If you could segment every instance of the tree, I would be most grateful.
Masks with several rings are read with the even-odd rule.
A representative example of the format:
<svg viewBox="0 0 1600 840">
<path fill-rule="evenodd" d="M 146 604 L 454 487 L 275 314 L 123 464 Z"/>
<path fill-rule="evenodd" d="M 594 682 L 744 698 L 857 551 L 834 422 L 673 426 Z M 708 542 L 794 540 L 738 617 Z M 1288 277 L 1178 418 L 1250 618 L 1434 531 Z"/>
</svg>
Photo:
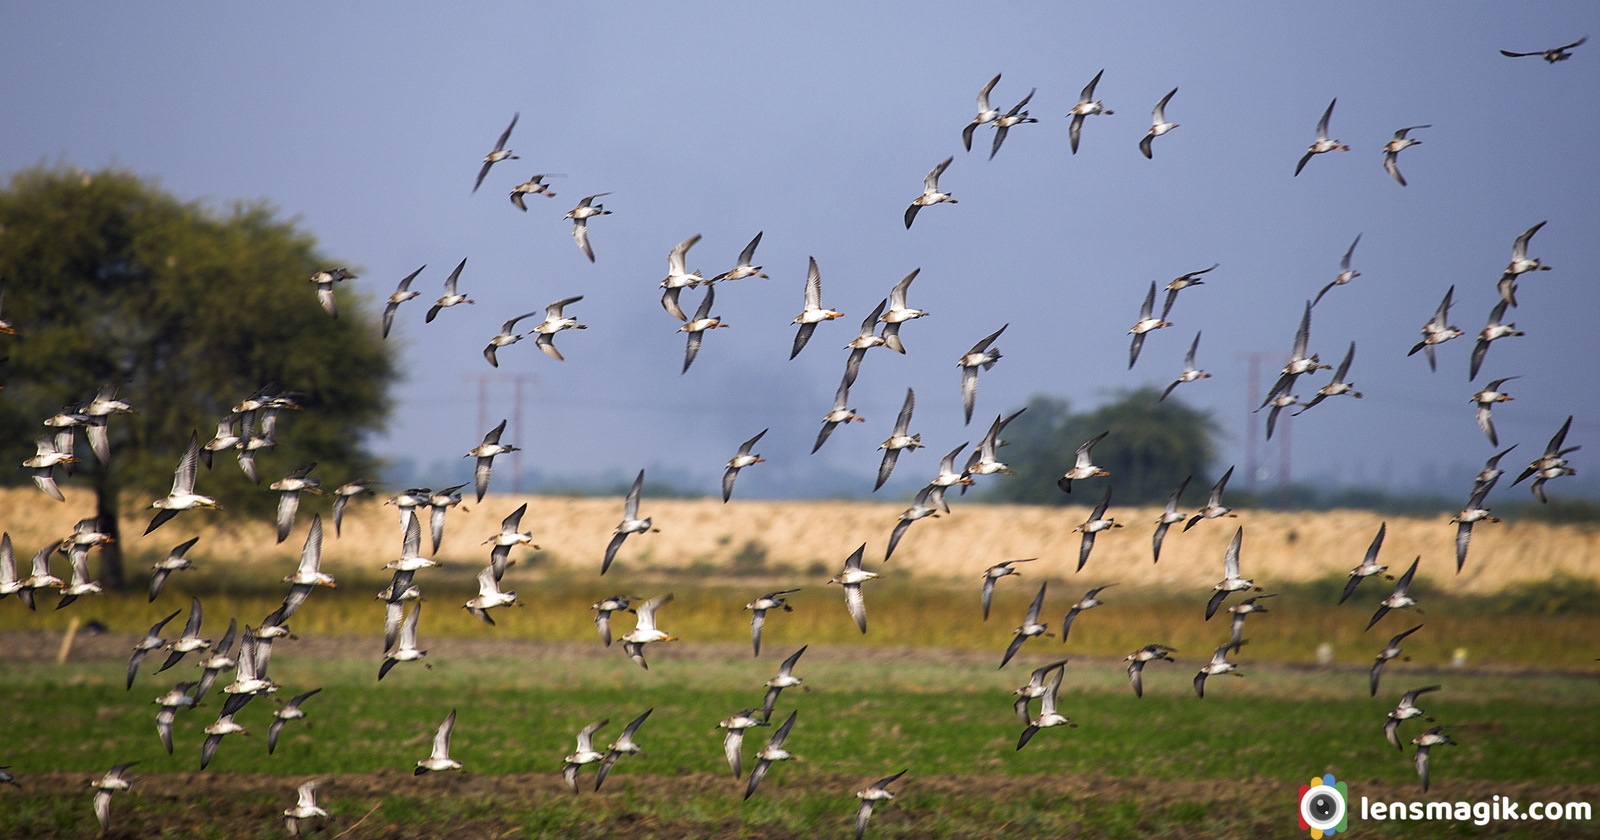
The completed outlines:
<svg viewBox="0 0 1600 840">
<path fill-rule="evenodd" d="M 304 410 L 282 413 L 275 452 L 260 459 L 263 488 L 248 481 L 229 453 L 219 453 L 210 472 L 203 469 L 196 488 L 233 510 L 262 512 L 276 503 L 263 486 L 304 463 L 318 462 L 317 475 L 332 486 L 373 471 L 378 464 L 363 448 L 363 435 L 380 428 L 389 408 L 388 389 L 397 374 L 394 361 L 381 345 L 376 321 L 364 307 L 344 305 L 337 320 L 321 309 L 310 276 L 334 264 L 318 252 L 314 237 L 277 218 L 264 202 L 236 202 L 222 212 L 181 200 L 125 170 L 95 172 L 41 166 L 15 173 L 0 195 L 0 279 L 5 285 L 3 316 L 17 331 L 0 339 L 6 390 L 0 394 L 0 455 L 16 464 L 32 454 L 41 421 L 113 384 L 138 413 L 109 417 L 110 460 L 100 465 L 79 436 L 77 474 L 61 484 L 92 488 L 103 527 L 114 528 L 122 497 L 144 501 L 167 494 L 181 453 L 193 431 L 205 442 L 235 403 L 270 382 L 298 395 Z M 109 588 L 125 585 L 118 542 L 101 551 L 101 583 Z M 140 544 L 141 550 L 162 551 L 185 538 L 183 528 L 170 525 Z"/>
<path fill-rule="evenodd" d="M 1215 455 L 1214 439 L 1219 429 L 1208 413 L 1191 408 L 1174 396 L 1159 402 L 1160 390 L 1149 387 L 1120 393 L 1114 400 L 1084 414 L 1074 413 L 1066 400 L 1042 395 L 1033 396 L 1023 413 L 1006 428 L 1003 438 L 1011 443 L 998 454 L 1018 475 L 993 482 L 984 497 L 991 501 L 1056 505 L 1097 503 L 1103 491 L 1096 482 L 1107 481 L 1115 486 L 1113 505 L 1162 504 L 1186 476 L 1194 476 L 1190 484 L 1205 489 L 1212 481 L 1208 468 Z M 1108 478 L 1081 483 L 1086 490 L 1067 495 L 1056 488 L 1055 480 L 1073 464 L 1077 448 L 1104 430 L 1111 433 L 1092 450 L 1093 461 L 1111 474 Z"/>
</svg>

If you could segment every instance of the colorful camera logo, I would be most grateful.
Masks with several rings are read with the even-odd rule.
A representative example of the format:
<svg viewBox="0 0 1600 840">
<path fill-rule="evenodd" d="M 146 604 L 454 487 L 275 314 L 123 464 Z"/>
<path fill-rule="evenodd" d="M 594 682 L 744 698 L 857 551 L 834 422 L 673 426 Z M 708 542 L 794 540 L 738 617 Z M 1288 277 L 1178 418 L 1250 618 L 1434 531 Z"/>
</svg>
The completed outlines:
<svg viewBox="0 0 1600 840">
<path fill-rule="evenodd" d="M 1310 836 L 1315 840 L 1347 830 L 1348 817 L 1346 804 L 1348 792 L 1346 783 L 1336 781 L 1333 774 L 1326 775 L 1312 778 L 1309 785 L 1301 785 L 1299 789 L 1299 828 L 1310 830 Z"/>
</svg>

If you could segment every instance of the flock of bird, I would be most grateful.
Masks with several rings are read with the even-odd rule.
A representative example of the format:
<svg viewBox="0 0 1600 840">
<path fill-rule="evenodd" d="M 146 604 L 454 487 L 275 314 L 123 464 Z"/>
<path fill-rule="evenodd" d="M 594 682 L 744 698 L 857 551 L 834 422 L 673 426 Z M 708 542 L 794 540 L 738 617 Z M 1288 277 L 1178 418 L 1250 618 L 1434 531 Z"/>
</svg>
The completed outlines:
<svg viewBox="0 0 1600 840">
<path fill-rule="evenodd" d="M 156 700 L 158 736 L 171 754 L 175 716 L 194 708 L 224 673 L 233 673 L 218 720 L 206 728 L 199 766 L 207 767 L 228 735 L 246 731 L 235 719 L 254 699 L 280 690 L 267 674 L 276 640 L 289 634 L 288 623 L 318 587 L 336 584 L 321 568 L 323 523 L 314 515 L 282 605 L 240 634 L 236 617 L 217 644 L 202 636 L 202 603 L 193 597 L 182 635 L 169 641 L 161 633 L 181 610 L 154 623 L 132 653 L 126 677 L 130 691 L 147 654 L 168 651 L 159 674 L 193 654 L 205 657 L 200 678 L 179 682 Z M 400 556 L 386 565 L 394 575 L 383 592 L 385 644 L 377 681 L 401 663 L 427 662 L 419 640 L 423 571 L 440 564 L 424 551 L 423 518 L 427 516 L 433 554 L 439 550 L 448 511 L 464 500 L 462 483 L 439 490 L 412 487 L 386 500 L 398 508 Z M 147 535 L 188 511 L 216 508 L 216 501 L 196 491 L 202 463 L 210 470 L 218 453 L 234 452 L 240 469 L 259 485 L 256 454 L 277 444 L 279 413 L 301 409 L 296 393 L 268 383 L 221 417 L 209 442 L 192 434 L 175 469 L 171 493 L 155 501 Z M 0 597 L 14 593 L 32 610 L 40 590 L 61 589 L 57 610 L 102 589 L 89 573 L 88 552 L 110 540 L 92 517 L 80 522 L 72 535 L 39 549 L 26 576 L 19 573 L 9 534 L 0 539 Z M 726 325 L 713 315 L 716 283 L 767 275 L 753 262 L 763 234 L 756 233 L 731 269 L 707 279 L 687 261 L 700 235 L 688 236 L 670 250 L 660 304 L 688 336 L 682 370 L 687 375 L 707 331 Z M 36 455 L 23 463 L 40 491 L 62 501 L 56 470 L 72 468 L 79 428 L 102 464 L 111 457 L 106 425 L 112 416 L 134 411 L 111 386 L 45 420 Z M 1312 309 L 1330 290 L 1361 276 L 1350 268 L 1359 235 L 1340 259 L 1339 273 L 1305 304 L 1286 365 L 1266 398 L 1268 438 L 1282 409 L 1310 410 L 1332 396 L 1361 397 L 1348 380 L 1356 346 L 1351 342 L 1331 381 L 1304 403 L 1294 392 L 1302 377 L 1329 368 L 1309 346 Z M 849 391 L 869 350 L 881 347 L 905 354 L 901 325 L 929 314 L 908 303 L 913 270 L 870 312 L 849 344 L 842 380 L 811 451 L 819 450 L 839 426 L 862 420 L 849 406 Z M 974 485 L 978 476 L 1014 474 L 998 457 L 1003 431 L 1019 412 L 996 419 L 961 468 L 956 465 L 965 442 L 944 455 L 938 470 L 892 526 L 882 560 L 886 564 L 913 522 L 949 512 L 947 489 Z M 1195 674 L 1192 688 L 1203 699 L 1209 676 L 1243 676 L 1228 655 L 1242 651 L 1244 621 L 1274 595 L 1241 575 L 1242 526 L 1234 533 L 1203 614 L 1210 621 L 1232 593 L 1261 592 L 1228 607 L 1232 632 Z M 669 592 L 647 599 L 615 594 L 592 605 L 602 644 L 612 645 L 611 616 L 631 611 L 636 626 L 618 638 L 627 656 L 647 670 L 646 646 L 677 639 L 663 628 L 661 611 L 675 598 Z M 480 593 L 461 606 L 491 625 L 493 610 L 519 604 L 515 591 L 500 588 L 517 546 L 535 548 L 532 533 L 520 531 L 525 505 L 506 516 L 477 578 Z M 1033 669 L 1027 683 L 1014 691 L 1020 751 L 1044 729 L 1078 726 L 1064 714 L 1060 694 L 1067 658 Z M 561 776 L 576 793 L 580 768 L 597 764 L 596 790 L 620 761 L 643 752 L 637 739 L 652 710 L 645 709 L 602 749 L 597 744 L 610 718 L 596 720 L 576 734 L 576 751 L 560 759 Z M 1549 268 L 1527 254 L 1542 221 L 1518 236 L 1497 286 L 1499 298 L 1471 356 L 1469 380 L 1476 379 L 1491 341 L 1523 334 L 1504 321 L 1521 274 Z M 783 689 L 802 684 L 793 671 L 807 647 L 800 647 L 764 685 L 763 701 L 723 719 L 725 757 L 735 778 L 741 780 L 744 731 L 770 725 Z M 553 337 L 562 330 L 586 328 L 565 313 L 582 295 L 549 303 L 544 320 L 522 335 L 516 326 L 537 310 L 508 318 L 482 351 L 489 364 L 499 366 L 498 352 L 532 334 L 541 352 L 560 361 Z M 1202 285 L 1216 264 L 1169 281 L 1159 317 L 1153 281 L 1130 331 L 1129 368 L 1135 366 L 1148 335 L 1167 326 L 1180 290 Z M 1233 515 L 1222 502 L 1231 467 L 1193 514 L 1181 508 L 1187 477 L 1171 494 L 1152 535 L 1152 561 L 1157 562 L 1169 529 Z M 1010 129 L 1039 121 L 1026 111 L 1034 89 L 1004 113 L 989 104 L 998 74 L 978 91 L 978 113 L 960 134 L 969 153 L 976 128 L 992 125 L 991 158 L 998 153 Z M 973 418 L 979 374 L 1000 362 L 1001 325 L 957 359 L 965 421 Z M 269 485 L 279 496 L 275 536 L 281 543 L 293 533 L 302 493 L 324 494 L 310 463 Z M 1491 457 L 1457 517 L 1457 572 L 1464 564 L 1473 523 L 1497 520 L 1482 506 L 1508 448 Z M 866 568 L 864 542 L 827 583 L 841 585 L 848 613 L 863 634 L 868 631 L 864 585 L 880 575 Z M 790 359 L 804 350 L 819 325 L 844 315 L 822 305 L 821 272 L 811 259 Z M 597 574 L 604 575 L 618 558 L 628 536 L 657 530 L 641 513 L 642 469 L 625 497 L 622 517 L 605 548 Z M 1571 418 L 1520 476 L 1543 502 L 1546 481 L 1573 473 L 1565 440 Z M 902 453 L 924 447 L 911 428 L 916 396 L 909 388 L 883 453 L 874 489 L 884 486 Z M 775 764 L 793 758 L 784 746 L 799 718 L 795 708 L 756 756 L 743 796 L 752 797 Z M 465 455 L 475 459 L 473 489 L 480 503 L 488 493 L 494 457 L 519 449 L 501 442 L 504 420 Z M 430 754 L 415 761 L 415 774 L 463 769 L 450 755 L 458 711 L 450 708 L 434 733 Z M 1124 526 L 1109 516 L 1113 488 L 1109 482 L 1088 520 L 1074 529 L 1082 533 L 1076 572 L 1087 567 L 1097 536 Z M 1051 635 L 1044 614 L 1048 586 L 1042 584 L 999 662 L 1003 669 L 1030 639 Z M 1449 323 L 1454 287 L 1450 288 L 1412 353 L 1423 352 L 1434 370 L 1438 345 L 1464 333 Z M 1117 430 L 1109 429 L 1083 443 L 1058 481 L 1062 492 L 1110 473 L 1093 462 L 1093 447 Z M 1114 113 L 1095 97 L 1104 70 L 1091 79 L 1068 114 L 1071 153 L 1077 154 L 1085 118 Z M 907 229 L 925 207 L 956 202 L 939 184 L 954 155 L 935 165 L 903 215 Z M 315 803 L 324 779 L 301 784 L 283 818 L 291 833 L 327 813 Z M 95 780 L 94 809 L 102 828 L 109 828 L 112 795 L 130 787 L 127 761 Z M 153 602 L 176 572 L 191 569 L 196 536 L 178 544 L 154 569 L 149 594 Z M 595 193 L 568 212 L 574 242 L 594 262 L 588 221 L 612 212 L 593 201 L 610 193 Z M 1407 690 L 1381 728 L 1386 741 L 1399 749 L 1401 722 L 1425 715 L 1415 702 L 1441 685 Z M 863 836 L 875 805 L 895 798 L 889 787 L 909 770 L 900 770 L 859 791 L 855 838 Z M 1142 697 L 1146 663 L 1173 660 L 1174 647 L 1155 641 L 1125 657 L 1134 697 Z M 1411 563 L 1366 626 L 1371 630 L 1389 611 L 1417 607 L 1410 591 L 1421 557 Z M 798 586 L 763 594 L 749 603 L 753 650 L 759 656 L 764 622 Z M 273 711 L 267 746 L 272 753 L 285 726 L 308 715 L 302 707 L 322 689 L 312 688 Z M 1377 557 L 1386 530 L 1381 526 L 1363 560 L 1350 572 L 1341 605 L 1367 577 L 1389 576 Z M 1473 396 L 1479 423 L 1493 446 L 1498 446 L 1489 408 L 1506 399 L 1506 375 Z M 730 500 L 739 471 L 764 461 L 753 449 L 767 429 L 741 443 L 722 478 L 722 497 Z M 1417 773 L 1427 790 L 1430 747 L 1454 743 L 1440 725 L 1411 739 Z M 1316 137 L 1294 170 L 1297 176 L 1314 156 L 1349 148 L 1328 136 L 1335 99 L 1316 123 Z M 431 323 L 445 308 L 474 303 L 458 286 L 467 260 L 460 260 L 425 318 Z M 1095 586 L 1068 607 L 1060 626 L 1062 643 L 1084 612 L 1103 605 L 1108 583 Z M 356 276 L 339 267 L 312 276 L 319 305 L 336 318 L 334 286 Z M 999 562 L 982 571 L 981 606 L 987 621 L 996 584 L 1032 558 Z M 1152 141 L 1178 128 L 1165 117 L 1177 87 L 1157 101 L 1140 152 L 1152 158 Z M 402 279 L 382 310 L 381 333 L 387 338 L 400 305 L 421 295 L 410 288 L 421 268 Z M 359 478 L 331 490 L 335 536 L 349 500 L 373 492 L 373 482 Z M 483 162 L 472 191 L 480 189 L 496 163 L 518 159 L 506 146 L 518 121 L 515 115 Z M 1384 169 L 1404 187 L 1396 155 L 1419 142 L 1406 136 L 1420 125 L 1399 129 L 1384 149 Z M 554 197 L 541 173 L 510 189 L 510 203 L 523 212 L 530 196 Z M 1377 655 L 1368 680 L 1376 697 L 1381 670 L 1420 625 L 1395 635 Z M 1196 332 L 1180 374 L 1164 392 L 1211 376 L 1194 366 L 1201 333 Z M 679 305 L 684 289 L 705 288 L 692 318 Z M 70 557 L 70 583 L 50 573 L 56 553 Z M 1579 42 L 1537 53 L 1552 63 L 1566 59 Z"/>
</svg>

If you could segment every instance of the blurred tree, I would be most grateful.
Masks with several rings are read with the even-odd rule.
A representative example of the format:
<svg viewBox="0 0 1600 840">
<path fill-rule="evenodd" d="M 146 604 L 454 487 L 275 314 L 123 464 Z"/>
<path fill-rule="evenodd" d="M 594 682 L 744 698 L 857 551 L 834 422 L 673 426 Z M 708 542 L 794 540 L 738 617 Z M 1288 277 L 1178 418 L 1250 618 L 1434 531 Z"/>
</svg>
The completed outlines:
<svg viewBox="0 0 1600 840">
<path fill-rule="evenodd" d="M 40 166 L 15 173 L 0 194 L 0 279 L 5 285 L 3 317 L 16 328 L 15 336 L 0 336 L 5 391 L 0 402 L 0 455 L 16 465 L 31 455 L 43 420 L 113 384 L 138 413 L 109 417 L 110 460 L 102 466 L 77 434 L 78 463 L 71 479 L 56 471 L 72 505 L 79 502 L 74 486 L 94 493 L 95 512 L 114 535 L 120 500 L 140 504 L 169 492 L 177 463 L 192 431 L 206 442 L 233 405 L 269 382 L 298 395 L 304 411 L 283 411 L 276 436 L 281 445 L 260 454 L 261 487 L 249 481 L 225 451 L 197 479 L 197 490 L 236 512 L 265 512 L 277 501 L 264 487 L 304 463 L 318 462 L 315 474 L 330 488 L 376 470 L 376 460 L 362 448 L 365 434 L 381 427 L 389 407 L 388 390 L 397 372 L 370 311 L 345 304 L 334 320 L 319 305 L 311 275 L 334 264 L 318 253 L 314 237 L 277 218 L 264 202 L 237 202 L 222 212 L 178 199 L 128 171 L 110 169 L 98 172 Z M 134 543 L 141 552 L 163 552 L 192 535 L 178 520 Z M 101 548 L 101 583 L 109 588 L 125 586 L 119 543 Z M 26 471 L 11 480 L 29 482 Z"/>
<path fill-rule="evenodd" d="M 1207 471 L 1216 451 L 1214 439 L 1219 429 L 1208 413 L 1191 408 L 1175 397 L 1159 402 L 1160 390 L 1148 387 L 1121 393 L 1113 400 L 1085 414 L 1074 413 L 1066 400 L 1042 395 L 1032 397 L 1025 412 L 1008 426 L 1003 437 L 1010 442 L 999 455 L 1018 475 L 992 482 L 983 497 L 989 501 L 1034 504 L 1096 504 L 1103 492 L 1101 481 L 1114 485 L 1113 505 L 1162 504 L 1185 476 L 1194 476 L 1191 485 L 1204 489 L 1214 480 Z M 1075 482 L 1073 495 L 1062 493 L 1054 482 L 1074 463 L 1076 448 L 1104 430 L 1111 433 L 1092 450 L 1093 462 L 1110 472 L 1110 477 L 1082 482 L 1082 493 Z"/>
</svg>

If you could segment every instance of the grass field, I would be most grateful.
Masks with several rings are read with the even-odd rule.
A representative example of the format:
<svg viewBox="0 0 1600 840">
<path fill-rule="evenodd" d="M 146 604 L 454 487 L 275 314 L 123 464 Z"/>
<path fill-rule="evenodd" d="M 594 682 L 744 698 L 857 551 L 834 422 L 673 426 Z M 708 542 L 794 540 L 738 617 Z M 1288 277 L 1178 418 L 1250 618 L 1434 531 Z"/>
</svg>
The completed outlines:
<svg viewBox="0 0 1600 840">
<path fill-rule="evenodd" d="M 0 787 L 0 837 L 92 837 L 98 832 L 84 780 L 133 759 L 133 791 L 113 802 L 114 837 L 277 837 L 299 781 L 332 778 L 318 800 L 332 816 L 309 827 L 315 837 L 848 837 L 858 788 L 909 767 L 869 826 L 868 837 L 1297 837 L 1294 795 L 1307 778 L 1330 771 L 1373 800 L 1600 802 L 1599 591 L 1594 531 L 1576 526 L 1483 526 L 1464 575 L 1453 575 L 1452 525 L 1428 520 L 1389 520 L 1383 559 L 1398 568 L 1427 553 L 1413 593 L 1427 613 L 1397 612 L 1362 630 L 1391 583 L 1373 578 L 1337 607 L 1342 581 L 1382 520 L 1348 511 L 1311 516 L 1253 513 L 1170 537 L 1160 565 L 1150 563 L 1147 511 L 1122 511 L 1131 527 L 1102 535 L 1087 569 L 1074 574 L 1080 510 L 973 506 L 914 527 L 888 566 L 874 558 L 900 505 L 646 502 L 664 533 L 631 537 L 608 576 L 594 574 L 620 504 L 614 500 L 532 499 L 526 519 L 545 549 L 518 552 L 504 582 L 527 606 L 497 611 L 493 628 L 460 609 L 488 552 L 478 544 L 521 499 L 490 498 L 480 508 L 451 512 L 439 568 L 418 574 L 428 596 L 419 639 L 433 669 L 402 663 L 380 684 L 382 605 L 373 599 L 399 546 L 392 508 L 357 504 L 323 555 L 340 588 L 316 591 L 290 624 L 299 638 L 278 642 L 271 669 L 281 699 L 321 687 L 270 757 L 264 744 L 273 704 L 259 698 L 238 715 L 252 735 L 227 737 L 209 769 L 198 770 L 200 744 L 222 701 L 179 715 L 172 757 L 158 743 L 152 699 L 197 671 L 188 663 L 154 677 L 161 653 L 149 657 L 132 691 L 123 690 L 128 650 L 151 623 L 201 597 L 212 639 L 232 616 L 251 626 L 280 602 L 307 524 L 275 547 L 267 523 L 191 519 L 125 545 L 138 588 L 145 563 L 197 532 L 196 570 L 176 573 L 153 605 L 138 591 L 89 597 L 58 613 L 46 594 L 37 613 L 0 601 L 0 757 L 25 787 Z M 723 758 L 720 719 L 761 702 L 764 682 L 799 645 L 811 645 L 796 671 L 813 691 L 787 690 L 773 722 L 798 710 L 791 751 L 748 803 Z M 1245 678 L 1213 677 L 1202 701 L 1190 686 L 1196 670 L 1228 636 L 1228 616 L 1202 617 L 1229 536 L 1245 526 L 1244 571 L 1277 596 L 1245 626 L 1249 644 L 1233 656 Z M 597 640 L 589 603 L 620 592 L 647 597 L 674 591 L 660 624 L 686 641 L 650 646 L 648 672 Z M 648 753 L 621 762 L 602 791 L 572 795 L 558 769 L 583 724 L 609 717 L 602 744 L 644 709 L 655 709 L 638 736 Z M 1432 791 L 1423 796 L 1410 756 L 1383 741 L 1384 716 L 1406 688 L 1442 685 L 1418 702 L 1461 744 L 1435 748 Z M 1044 730 L 1020 753 L 1011 693 L 1039 664 L 1070 657 L 1060 705 L 1079 727 Z M 1357 837 L 1600 836 L 1600 820 L 1572 823 L 1350 823 Z M 1077 618 L 1069 640 L 1036 638 L 1002 671 L 999 657 L 1041 583 L 1049 585 L 1043 618 L 1058 632 L 1065 609 L 1092 586 L 1113 583 L 1102 606 Z M 829 577 L 862 539 L 880 579 L 865 585 L 869 633 L 858 633 Z M 69 529 L 77 517 L 21 496 L 11 533 L 21 556 Z M 460 710 L 453 752 L 466 774 L 410 774 L 449 709 Z M 765 591 L 798 586 L 792 612 L 769 615 L 761 658 L 751 658 L 747 601 Z M 1145 698 L 1132 696 L 1121 657 L 1153 641 L 1177 647 L 1176 662 L 1147 665 Z M 1368 697 L 1367 667 L 1390 636 L 1421 623 L 1375 698 Z M 991 619 L 981 617 L 978 572 L 995 561 L 1040 556 L 998 585 Z M 55 660 L 72 622 L 101 622 L 108 634 L 78 633 L 64 664 Z M 770 731 L 755 729 L 744 747 L 746 773 Z M 1429 725 L 1412 720 L 1400 728 L 1406 741 Z"/>
<path fill-rule="evenodd" d="M 340 780 L 321 797 L 332 814 L 321 836 L 334 836 L 382 804 L 352 836 L 845 836 L 855 807 L 849 791 L 909 766 L 899 797 L 874 819 L 872 836 L 1289 836 L 1299 780 L 1328 771 L 1349 782 L 1353 796 L 1423 799 L 1410 759 L 1384 743 L 1380 726 L 1394 695 L 1413 682 L 1447 685 L 1424 706 L 1451 729 L 1461 747 L 1435 749 L 1433 799 L 1477 799 L 1493 792 L 1525 799 L 1600 800 L 1600 731 L 1591 676 L 1392 675 L 1376 700 L 1367 697 L 1365 669 L 1300 669 L 1243 663 L 1246 679 L 1214 678 L 1204 701 L 1192 695 L 1190 661 L 1148 674 L 1145 698 L 1134 699 L 1119 662 L 1091 659 L 1069 663 L 1061 704 L 1079 728 L 1044 730 L 1020 753 L 1009 694 L 1040 656 L 999 671 L 971 655 L 890 655 L 863 662 L 850 648 L 811 649 L 795 670 L 815 691 L 786 691 L 778 713 L 800 712 L 788 746 L 801 759 L 776 766 L 753 799 L 744 803 L 722 755 L 718 719 L 760 702 L 761 686 L 787 648 L 750 661 L 723 647 L 689 648 L 645 671 L 593 641 L 594 652 L 570 644 L 536 657 L 434 657 L 434 670 L 403 666 L 377 685 L 372 659 L 296 657 L 289 646 L 273 662 L 281 696 L 319 686 L 324 690 L 305 704 L 312 725 L 291 724 L 273 757 L 262 743 L 272 706 L 259 699 L 238 715 L 254 737 L 229 736 L 208 771 L 196 773 L 207 712 L 180 715 L 171 758 L 160 749 L 148 700 L 167 686 L 143 673 L 132 692 L 123 690 L 123 662 L 33 666 L 6 682 L 3 696 L 9 760 L 28 788 L 5 791 L 0 830 L 8 837 L 89 836 L 96 827 L 81 781 L 116 762 L 136 759 L 134 796 L 119 796 L 114 813 L 129 836 L 279 836 L 275 819 L 302 778 L 327 775 Z M 569 794 L 557 772 L 578 728 L 608 716 L 608 737 L 645 708 L 655 709 L 638 736 L 647 753 L 621 763 L 600 793 Z M 450 708 L 460 709 L 452 756 L 466 764 L 468 775 L 409 775 Z M 1521 824 L 1529 836 L 1556 837 L 1596 828 L 1591 824 Z M 1462 836 L 1454 823 L 1429 826 L 1420 836 Z M 745 747 L 747 766 L 768 732 L 754 729 Z M 1408 722 L 1401 732 L 1416 735 L 1426 724 Z M 1413 824 L 1393 836 L 1418 836 Z"/>
</svg>

